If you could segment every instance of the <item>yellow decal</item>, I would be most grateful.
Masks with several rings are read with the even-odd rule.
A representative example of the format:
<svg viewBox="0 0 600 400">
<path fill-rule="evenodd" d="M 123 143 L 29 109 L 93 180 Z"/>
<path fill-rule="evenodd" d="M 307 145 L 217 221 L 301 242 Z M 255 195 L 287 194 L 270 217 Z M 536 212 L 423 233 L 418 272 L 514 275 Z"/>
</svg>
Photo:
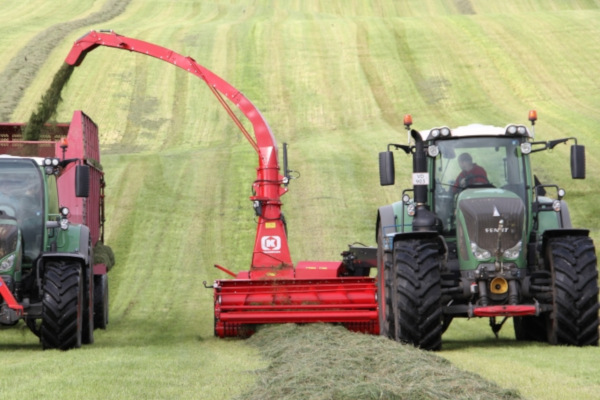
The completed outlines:
<svg viewBox="0 0 600 400">
<path fill-rule="evenodd" d="M 276 223 L 274 222 L 266 222 L 265 224 L 265 228 L 268 229 L 272 229 L 276 228 Z"/>
</svg>

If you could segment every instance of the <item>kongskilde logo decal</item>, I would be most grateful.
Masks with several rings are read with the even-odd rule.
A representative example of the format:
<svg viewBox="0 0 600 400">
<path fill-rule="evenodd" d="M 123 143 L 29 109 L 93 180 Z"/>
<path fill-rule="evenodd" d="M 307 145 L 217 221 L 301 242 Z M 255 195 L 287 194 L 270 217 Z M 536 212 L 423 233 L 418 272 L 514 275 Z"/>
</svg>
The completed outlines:
<svg viewBox="0 0 600 400">
<path fill-rule="evenodd" d="M 278 236 L 263 236 L 261 240 L 261 247 L 263 251 L 267 253 L 278 252 L 281 248 L 281 238 Z"/>
</svg>

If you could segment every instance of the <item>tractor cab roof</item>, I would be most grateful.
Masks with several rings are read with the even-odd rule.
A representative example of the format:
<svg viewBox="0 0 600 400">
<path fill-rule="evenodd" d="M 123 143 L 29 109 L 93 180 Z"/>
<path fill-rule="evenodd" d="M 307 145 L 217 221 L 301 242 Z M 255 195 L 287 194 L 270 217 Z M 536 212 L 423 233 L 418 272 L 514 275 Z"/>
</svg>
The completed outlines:
<svg viewBox="0 0 600 400">
<path fill-rule="evenodd" d="M 30 159 L 35 161 L 37 165 L 42 166 L 43 164 L 44 158 L 42 157 L 27 157 L 17 156 L 5 154 L 0 154 L 0 159 Z"/>
<path fill-rule="evenodd" d="M 503 128 L 489 125 L 475 124 L 470 124 L 470 125 L 454 128 L 450 128 L 445 126 L 433 128 L 429 130 L 420 131 L 421 138 L 424 140 L 429 140 L 446 139 L 464 137 L 496 137 L 515 136 L 520 137 L 533 138 L 533 133 L 524 125 L 520 125 L 512 124 L 508 125 Z"/>
</svg>

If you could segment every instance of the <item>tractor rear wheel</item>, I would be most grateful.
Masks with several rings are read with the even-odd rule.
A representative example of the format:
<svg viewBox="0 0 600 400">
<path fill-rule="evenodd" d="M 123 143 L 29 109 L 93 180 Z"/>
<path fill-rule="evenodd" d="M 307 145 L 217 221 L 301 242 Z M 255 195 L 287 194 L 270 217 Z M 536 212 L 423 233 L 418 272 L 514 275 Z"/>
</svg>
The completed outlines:
<svg viewBox="0 0 600 400">
<path fill-rule="evenodd" d="M 395 276 L 394 307 L 393 311 L 395 323 L 394 338 L 398 341 L 409 343 L 426 350 L 441 350 L 441 339 L 443 331 L 443 318 L 441 302 L 441 281 L 439 244 L 436 240 L 424 240 L 415 240 L 397 241 L 394 245 L 394 251 L 393 255 Z"/>
<path fill-rule="evenodd" d="M 386 260 L 382 239 L 382 234 L 380 231 L 377 236 L 377 242 L 378 246 L 377 251 L 378 277 L 377 275 L 378 295 L 379 321 L 380 335 L 390 338 L 393 338 L 394 326 L 394 321 L 392 313 L 393 303 L 392 304 L 393 289 L 393 274 L 392 263 Z"/>
<path fill-rule="evenodd" d="M 563 237 L 552 238 L 548 242 L 546 255 L 552 275 L 553 300 L 552 305 L 553 309 L 552 314 L 548 318 L 548 341 L 552 344 L 563 344 L 579 346 L 593 345 L 597 347 L 599 338 L 598 328 L 599 324 L 598 313 L 598 281 L 597 262 L 594 245 L 592 239 L 586 236 L 567 236 Z"/>
<path fill-rule="evenodd" d="M 40 331 L 40 339 L 44 349 L 58 349 L 65 350 L 81 347 L 82 341 L 83 309 L 84 287 L 83 283 L 82 270 L 79 264 L 60 262 L 51 262 L 46 265 L 43 283 L 42 316 Z"/>
</svg>

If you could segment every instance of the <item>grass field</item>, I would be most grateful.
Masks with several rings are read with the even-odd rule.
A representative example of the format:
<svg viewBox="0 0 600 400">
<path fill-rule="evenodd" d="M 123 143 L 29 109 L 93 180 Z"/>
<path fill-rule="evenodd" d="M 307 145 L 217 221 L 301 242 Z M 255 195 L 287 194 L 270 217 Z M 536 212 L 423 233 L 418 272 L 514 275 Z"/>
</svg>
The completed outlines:
<svg viewBox="0 0 600 400">
<path fill-rule="evenodd" d="M 536 155 L 537 176 L 566 188 L 574 225 L 589 228 L 596 243 L 600 243 L 599 175 L 600 75 L 600 3 L 590 0 L 519 1 L 456 0 L 304 1 L 229 0 L 199 1 L 133 0 L 129 2 L 80 0 L 15 2 L 0 0 L 0 120 L 26 122 L 76 39 L 91 29 L 112 29 L 121 34 L 161 45 L 193 58 L 241 90 L 263 112 L 279 143 L 289 142 L 290 167 L 302 173 L 283 198 L 293 260 L 339 260 L 339 253 L 355 240 L 373 245 L 376 208 L 398 199 L 400 186 L 382 189 L 378 183 L 377 155 L 388 143 L 406 141 L 401 117 L 411 112 L 417 130 L 443 125 L 526 123 L 528 109 L 537 109 L 536 139 L 545 140 L 574 135 L 586 146 L 588 175 L 585 181 L 571 181 L 568 171 L 568 146 Z M 125 398 L 241 398 L 262 382 L 255 373 L 268 368 L 272 356 L 247 341 L 213 338 L 212 293 L 201 284 L 224 276 L 212 267 L 216 263 L 236 271 L 248 269 L 256 227 L 249 198 L 255 174 L 256 156 L 200 79 L 150 57 L 99 47 L 74 72 L 63 93 L 56 120 L 69 121 L 73 110 L 82 109 L 98 123 L 101 132 L 102 160 L 107 179 L 107 242 L 115 252 L 117 264 L 110 273 L 110 323 L 107 331 L 97 331 L 95 344 L 73 352 L 42 351 L 35 337 L 21 326 L 0 331 L 2 358 L 0 391 L 2 399 L 28 399 L 52 392 L 52 398 L 120 399 Z M 444 337 L 442 356 L 462 368 L 532 399 L 595 398 L 600 391 L 600 349 L 578 349 L 516 342 L 509 322 L 496 341 L 485 320 L 455 321 Z M 410 160 L 398 165 L 409 170 Z"/>
</svg>

